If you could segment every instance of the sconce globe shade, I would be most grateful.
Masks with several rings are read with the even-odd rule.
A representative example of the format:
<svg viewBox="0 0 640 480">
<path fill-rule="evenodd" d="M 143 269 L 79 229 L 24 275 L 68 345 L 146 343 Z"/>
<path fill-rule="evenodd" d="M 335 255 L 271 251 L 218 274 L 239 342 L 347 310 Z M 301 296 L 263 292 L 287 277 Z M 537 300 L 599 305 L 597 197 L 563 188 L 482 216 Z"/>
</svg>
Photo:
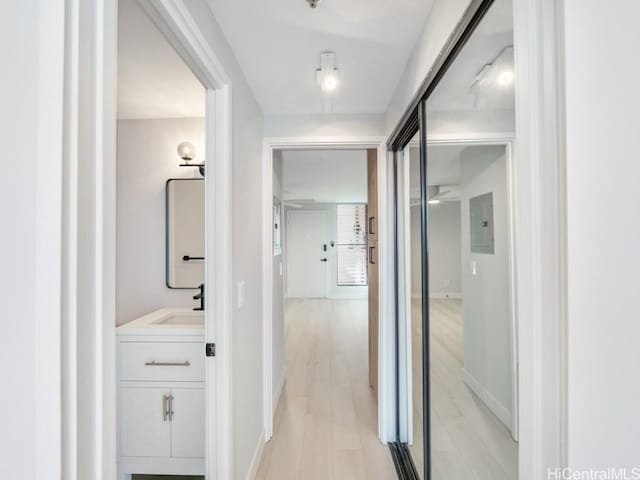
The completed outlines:
<svg viewBox="0 0 640 480">
<path fill-rule="evenodd" d="M 180 143 L 177 148 L 177 152 L 181 159 L 187 162 L 191 161 L 196 155 L 196 151 L 195 147 L 192 143 L 184 141 Z"/>
</svg>

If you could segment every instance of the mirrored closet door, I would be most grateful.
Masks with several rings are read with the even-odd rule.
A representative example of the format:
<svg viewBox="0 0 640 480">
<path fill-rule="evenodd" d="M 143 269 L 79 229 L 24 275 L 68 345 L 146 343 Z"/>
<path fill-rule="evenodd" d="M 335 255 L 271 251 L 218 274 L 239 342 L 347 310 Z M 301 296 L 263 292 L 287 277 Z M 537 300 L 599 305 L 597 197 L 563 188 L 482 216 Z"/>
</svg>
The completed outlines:
<svg viewBox="0 0 640 480">
<path fill-rule="evenodd" d="M 517 415 L 517 336 L 515 316 L 513 234 L 512 173 L 516 163 L 511 146 L 515 138 L 513 30 L 511 4 L 508 0 L 474 2 L 461 23 L 460 30 L 443 52 L 442 60 L 425 84 L 424 94 L 405 115 L 404 123 L 390 143 L 394 154 L 396 201 L 398 386 L 398 461 L 406 471 L 406 477 L 434 480 L 465 479 L 517 480 L 518 476 Z"/>
</svg>

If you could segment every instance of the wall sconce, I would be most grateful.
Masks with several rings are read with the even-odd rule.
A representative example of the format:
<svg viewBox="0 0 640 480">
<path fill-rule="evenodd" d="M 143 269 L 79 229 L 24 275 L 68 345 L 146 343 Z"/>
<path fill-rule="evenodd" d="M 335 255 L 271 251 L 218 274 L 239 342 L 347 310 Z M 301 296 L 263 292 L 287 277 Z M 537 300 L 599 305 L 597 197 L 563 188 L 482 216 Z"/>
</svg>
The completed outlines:
<svg viewBox="0 0 640 480">
<path fill-rule="evenodd" d="M 191 163 L 195 157 L 197 152 L 195 147 L 192 143 L 184 141 L 180 143 L 177 147 L 177 152 L 180 157 L 183 161 L 179 166 L 184 167 L 197 167 L 200 173 L 204 178 L 205 172 L 204 163 Z"/>
</svg>

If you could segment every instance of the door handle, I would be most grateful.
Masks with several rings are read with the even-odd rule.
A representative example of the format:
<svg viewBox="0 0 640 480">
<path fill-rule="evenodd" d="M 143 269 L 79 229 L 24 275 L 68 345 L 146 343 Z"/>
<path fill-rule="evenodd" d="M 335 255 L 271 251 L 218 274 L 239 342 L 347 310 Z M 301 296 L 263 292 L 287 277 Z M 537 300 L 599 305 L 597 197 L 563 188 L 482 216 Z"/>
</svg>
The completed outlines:
<svg viewBox="0 0 640 480">
<path fill-rule="evenodd" d="M 373 234 L 375 233 L 373 223 L 374 223 L 375 217 L 371 216 L 373 217 L 369 217 L 368 222 L 368 232 L 369 234 Z"/>
<path fill-rule="evenodd" d="M 323 262 L 327 262 L 328 261 L 327 258 L 321 258 L 320 261 Z"/>
<path fill-rule="evenodd" d="M 165 421 L 166 422 L 169 415 L 169 396 L 167 395 L 163 395 L 163 421 Z"/>
<path fill-rule="evenodd" d="M 369 257 L 369 263 L 372 264 L 376 264 L 375 260 L 374 259 L 375 246 L 370 246 L 368 247 Z"/>
</svg>

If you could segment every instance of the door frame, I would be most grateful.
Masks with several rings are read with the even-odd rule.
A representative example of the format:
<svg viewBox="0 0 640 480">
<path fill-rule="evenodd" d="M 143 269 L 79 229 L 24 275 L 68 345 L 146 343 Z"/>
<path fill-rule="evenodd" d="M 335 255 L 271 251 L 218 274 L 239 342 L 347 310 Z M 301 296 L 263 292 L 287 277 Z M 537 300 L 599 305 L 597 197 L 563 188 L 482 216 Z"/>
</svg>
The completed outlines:
<svg viewBox="0 0 640 480">
<path fill-rule="evenodd" d="M 328 243 L 326 236 L 327 235 L 328 219 L 327 210 L 311 210 L 302 208 L 300 209 L 287 210 L 286 226 L 287 224 L 286 248 L 282 251 L 288 251 L 290 243 L 291 228 L 290 227 L 291 219 L 295 214 L 306 213 L 304 214 L 313 213 L 321 214 L 324 220 L 325 234 L 325 244 Z M 329 273 L 328 262 L 325 265 L 325 282 L 324 289 L 325 295 L 321 297 L 312 297 L 315 298 L 328 298 L 329 294 L 328 284 L 329 280 Z M 291 263 L 288 258 L 286 264 L 287 266 L 287 274 L 292 262 Z M 289 295 L 288 289 L 291 282 L 287 282 L 286 286 L 287 290 L 285 294 Z"/>
<path fill-rule="evenodd" d="M 117 469 L 115 309 L 116 223 L 117 41 L 118 0 L 60 0 L 58 7 L 64 12 L 64 113 L 62 123 L 64 157 L 61 167 L 61 201 L 47 206 L 47 214 L 62 221 L 61 247 L 57 256 L 61 266 L 61 380 L 60 435 L 61 475 L 65 478 L 115 478 Z M 208 153 L 206 188 L 207 207 L 206 214 L 207 244 L 206 275 L 209 285 L 209 308 L 205 313 L 205 338 L 218 344 L 217 357 L 207 364 L 206 376 L 208 424 L 206 444 L 206 475 L 209 480 L 232 478 L 231 323 L 231 83 L 219 60 L 187 8 L 185 0 L 137 0 L 206 88 L 206 143 L 213 146 Z M 86 296 L 77 292 L 83 282 Z M 59 22 L 59 14 L 51 19 Z"/>
<path fill-rule="evenodd" d="M 208 43 L 188 10 L 185 0 L 138 0 L 165 35 L 168 40 L 206 89 L 206 145 L 215 147 L 208 149 L 205 182 L 205 280 L 208 295 L 205 313 L 205 342 L 216 344 L 216 357 L 206 363 L 206 424 L 215 428 L 206 428 L 206 478 L 210 480 L 231 478 L 233 470 L 232 405 L 232 342 L 231 307 L 232 303 L 231 190 L 231 146 L 232 140 L 231 81 L 215 53 L 215 47 Z"/>
<path fill-rule="evenodd" d="M 378 238 L 379 250 L 379 295 L 378 384 L 378 437 L 384 445 L 395 438 L 395 385 L 395 369 L 392 353 L 394 349 L 393 325 L 391 313 L 393 306 L 392 290 L 393 284 L 388 274 L 392 271 L 389 243 L 388 228 L 393 225 L 388 216 L 392 211 L 388 204 L 391 199 L 388 193 L 388 155 L 384 137 L 273 137 L 264 139 L 263 151 L 262 216 L 263 244 L 262 248 L 263 338 L 263 410 L 265 441 L 270 440 L 273 434 L 273 425 L 276 403 L 284 384 L 278 385 L 278 391 L 274 396 L 273 361 L 273 318 L 272 314 L 273 286 L 272 219 L 273 187 L 273 155 L 275 150 L 328 149 L 377 149 L 378 178 L 379 231 L 385 233 Z"/>
</svg>

